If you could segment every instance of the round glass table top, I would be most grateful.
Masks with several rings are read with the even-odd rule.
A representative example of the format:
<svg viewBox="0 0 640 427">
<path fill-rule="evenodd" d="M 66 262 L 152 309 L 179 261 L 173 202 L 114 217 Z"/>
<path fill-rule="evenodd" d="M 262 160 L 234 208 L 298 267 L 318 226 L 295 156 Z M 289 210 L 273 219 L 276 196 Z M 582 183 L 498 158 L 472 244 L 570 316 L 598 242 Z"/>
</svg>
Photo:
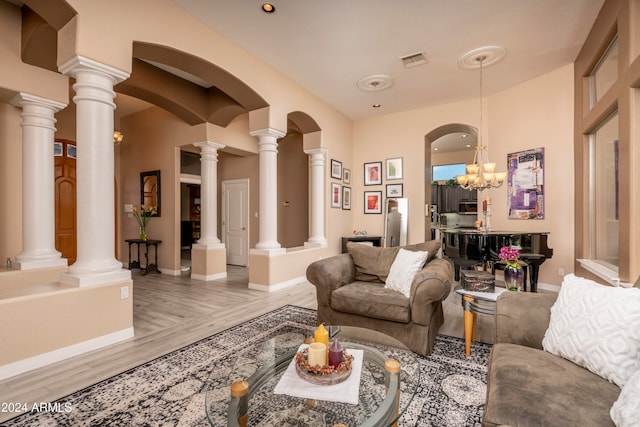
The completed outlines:
<svg viewBox="0 0 640 427">
<path fill-rule="evenodd" d="M 210 424 L 216 426 L 237 425 L 238 414 L 247 414 L 246 421 L 248 426 L 291 425 L 327 426 L 341 425 L 356 426 L 364 424 L 374 426 L 392 425 L 403 413 L 412 401 L 420 381 L 420 370 L 416 355 L 395 339 L 381 333 L 363 328 L 327 326 L 331 343 L 336 337 L 346 350 L 362 351 L 360 379 L 352 378 L 357 387 L 357 404 L 335 401 L 297 397 L 284 393 L 279 395 L 274 392 L 304 340 L 313 335 L 313 329 L 291 327 L 269 336 L 259 337 L 247 343 L 243 351 L 229 355 L 223 368 L 214 370 L 207 382 L 205 401 L 207 418 Z M 244 401 L 231 398 L 231 385 L 238 381 L 245 381 L 249 384 L 248 395 Z M 385 370 L 385 361 L 393 359 L 400 363 L 400 373 L 395 383 Z M 396 410 L 396 392 L 399 388 L 399 403 Z"/>
</svg>

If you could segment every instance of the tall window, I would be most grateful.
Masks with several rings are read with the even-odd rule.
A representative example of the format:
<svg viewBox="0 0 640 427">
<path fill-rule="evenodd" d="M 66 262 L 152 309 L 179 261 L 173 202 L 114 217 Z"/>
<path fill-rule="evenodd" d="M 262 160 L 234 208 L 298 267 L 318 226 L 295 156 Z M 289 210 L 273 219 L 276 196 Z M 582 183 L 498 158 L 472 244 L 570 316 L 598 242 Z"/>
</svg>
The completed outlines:
<svg viewBox="0 0 640 427">
<path fill-rule="evenodd" d="M 611 88 L 616 81 L 618 76 L 618 40 L 615 36 L 606 51 L 594 69 L 590 76 L 590 103 L 592 108 L 600 100 L 607 90 Z"/>
<path fill-rule="evenodd" d="M 640 173 L 640 135 L 637 130 L 640 116 L 640 16 L 640 0 L 604 0 L 601 12 L 596 19 L 574 64 L 576 101 L 574 115 L 576 130 L 574 142 L 575 154 L 575 183 L 577 204 L 574 213 L 576 223 L 575 236 L 576 274 L 614 285 L 620 282 L 635 283 L 640 277 L 640 258 L 638 254 L 640 239 L 638 180 Z"/>
<path fill-rule="evenodd" d="M 589 182 L 590 237 L 589 258 L 594 261 L 614 271 L 618 271 L 619 217 L 619 206 L 618 155 L 619 149 L 618 126 L 618 116 L 617 112 L 603 123 L 589 138 Z"/>
</svg>

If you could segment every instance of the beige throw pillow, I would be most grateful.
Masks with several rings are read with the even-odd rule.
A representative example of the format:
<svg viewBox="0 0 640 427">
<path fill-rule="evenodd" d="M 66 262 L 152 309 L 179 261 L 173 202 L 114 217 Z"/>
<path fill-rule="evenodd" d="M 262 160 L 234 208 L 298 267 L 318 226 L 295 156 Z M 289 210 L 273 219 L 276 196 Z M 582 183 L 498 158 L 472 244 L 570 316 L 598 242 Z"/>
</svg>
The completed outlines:
<svg viewBox="0 0 640 427">
<path fill-rule="evenodd" d="M 356 275 L 355 279 L 358 281 L 375 282 L 383 283 L 386 279 L 392 264 L 398 252 L 399 247 L 388 248 L 374 247 L 359 244 L 352 242 L 347 242 L 347 248 L 348 252 L 352 257 L 356 270 Z"/>
</svg>

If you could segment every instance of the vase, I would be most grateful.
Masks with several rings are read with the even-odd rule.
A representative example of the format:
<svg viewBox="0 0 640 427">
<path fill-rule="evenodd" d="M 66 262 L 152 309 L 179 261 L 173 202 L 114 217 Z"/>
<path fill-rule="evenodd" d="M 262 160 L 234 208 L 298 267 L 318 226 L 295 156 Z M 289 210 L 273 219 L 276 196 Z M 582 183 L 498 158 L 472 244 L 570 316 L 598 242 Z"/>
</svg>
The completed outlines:
<svg viewBox="0 0 640 427">
<path fill-rule="evenodd" d="M 144 227 L 140 227 L 140 240 L 145 241 L 147 240 L 146 228 Z"/>
<path fill-rule="evenodd" d="M 504 270 L 504 274 L 505 286 L 507 290 L 512 291 L 520 291 L 523 289 L 524 277 L 524 272 L 523 268 L 519 265 L 507 265 Z"/>
</svg>

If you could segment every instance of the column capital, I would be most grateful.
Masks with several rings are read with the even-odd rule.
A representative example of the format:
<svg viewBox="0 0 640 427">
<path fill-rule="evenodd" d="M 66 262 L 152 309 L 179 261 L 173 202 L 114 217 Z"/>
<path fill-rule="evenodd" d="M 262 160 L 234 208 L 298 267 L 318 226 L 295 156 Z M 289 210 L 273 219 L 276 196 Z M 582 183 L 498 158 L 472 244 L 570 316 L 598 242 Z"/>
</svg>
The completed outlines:
<svg viewBox="0 0 640 427">
<path fill-rule="evenodd" d="M 201 148 L 201 150 L 210 149 L 220 150 L 226 147 L 226 145 L 210 141 L 203 141 L 201 142 L 193 143 L 194 146 Z"/>
<path fill-rule="evenodd" d="M 273 137 L 277 139 L 283 137 L 287 134 L 286 133 L 276 129 L 270 128 L 264 128 L 266 129 L 262 129 L 250 132 L 250 135 L 256 137 Z"/>
<path fill-rule="evenodd" d="M 303 150 L 305 154 L 310 155 L 320 155 L 325 156 L 327 152 L 327 149 L 325 148 L 319 147 L 321 148 L 311 148 Z"/>
<path fill-rule="evenodd" d="M 59 71 L 63 74 L 75 77 L 79 71 L 92 71 L 107 75 L 112 79 L 114 85 L 123 81 L 129 78 L 130 74 L 110 66 L 80 55 L 77 55 L 59 67 Z"/>
<path fill-rule="evenodd" d="M 45 107 L 57 112 L 65 108 L 68 104 L 63 103 L 33 95 L 28 93 L 20 92 L 13 97 L 10 102 L 13 106 L 23 107 L 27 104 L 31 104 L 40 106 Z"/>
</svg>

